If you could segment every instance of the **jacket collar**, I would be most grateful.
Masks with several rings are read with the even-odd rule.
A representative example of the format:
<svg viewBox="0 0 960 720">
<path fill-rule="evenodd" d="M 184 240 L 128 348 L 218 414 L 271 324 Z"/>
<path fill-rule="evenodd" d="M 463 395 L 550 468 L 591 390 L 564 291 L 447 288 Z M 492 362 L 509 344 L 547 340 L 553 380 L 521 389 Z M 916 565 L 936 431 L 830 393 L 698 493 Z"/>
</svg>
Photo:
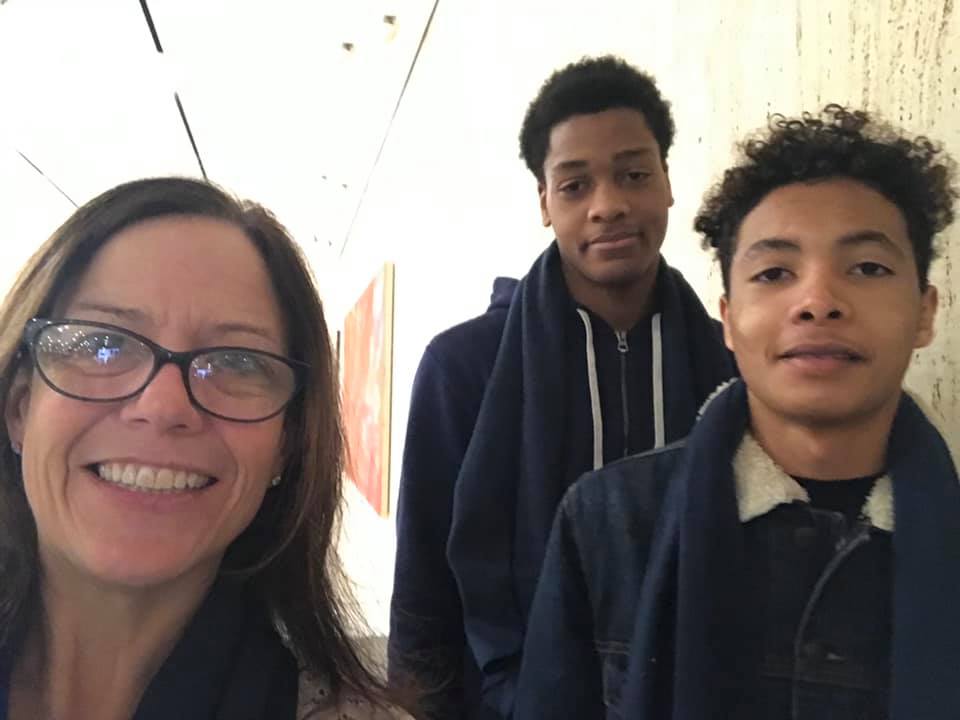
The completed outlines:
<svg viewBox="0 0 960 720">
<path fill-rule="evenodd" d="M 745 523 L 769 512 L 779 505 L 797 502 L 810 503 L 809 496 L 805 489 L 776 464 L 748 430 L 734 458 L 734 472 L 740 521 Z M 862 516 L 875 528 L 889 532 L 894 531 L 893 489 L 890 475 L 883 475 L 876 482 L 864 505 Z M 904 389 L 940 433 L 948 447 L 954 466 L 959 468 L 960 449 L 942 426 L 939 415 L 914 393 Z M 707 406 L 738 379 L 732 379 L 720 385 L 704 402 L 698 415 L 702 416 Z"/>
<path fill-rule="evenodd" d="M 779 505 L 797 502 L 810 503 L 809 495 L 801 485 L 778 466 L 759 444 L 751 433 L 747 432 L 734 458 L 733 465 L 740 522 L 746 522 L 766 514 Z M 877 529 L 892 532 L 894 528 L 892 482 L 889 475 L 882 475 L 875 484 L 862 509 L 863 518 Z"/>
</svg>

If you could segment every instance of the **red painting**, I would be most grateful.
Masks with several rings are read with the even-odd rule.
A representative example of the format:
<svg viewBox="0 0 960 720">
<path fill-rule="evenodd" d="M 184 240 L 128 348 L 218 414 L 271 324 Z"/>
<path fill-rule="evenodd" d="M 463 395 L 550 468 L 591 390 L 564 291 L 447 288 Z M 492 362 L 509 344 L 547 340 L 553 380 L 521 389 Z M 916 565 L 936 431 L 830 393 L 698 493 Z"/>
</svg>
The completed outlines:
<svg viewBox="0 0 960 720">
<path fill-rule="evenodd" d="M 390 438 L 391 423 L 393 319 L 393 287 L 394 269 L 392 264 L 386 264 L 367 287 L 345 319 L 342 340 L 342 402 L 348 453 L 347 475 L 382 517 L 389 513 Z"/>
</svg>

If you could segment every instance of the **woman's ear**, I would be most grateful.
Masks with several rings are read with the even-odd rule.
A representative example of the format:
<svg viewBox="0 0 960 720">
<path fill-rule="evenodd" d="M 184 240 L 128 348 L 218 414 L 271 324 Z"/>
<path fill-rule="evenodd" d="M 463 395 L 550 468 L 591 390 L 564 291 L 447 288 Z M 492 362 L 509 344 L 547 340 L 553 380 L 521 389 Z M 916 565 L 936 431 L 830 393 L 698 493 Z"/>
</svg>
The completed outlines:
<svg viewBox="0 0 960 720">
<path fill-rule="evenodd" d="M 278 477 L 282 477 L 283 472 L 288 465 L 290 457 L 294 450 L 289 446 L 290 440 L 290 432 L 285 423 L 281 436 L 276 457 L 271 467 L 271 478 Z"/>
</svg>

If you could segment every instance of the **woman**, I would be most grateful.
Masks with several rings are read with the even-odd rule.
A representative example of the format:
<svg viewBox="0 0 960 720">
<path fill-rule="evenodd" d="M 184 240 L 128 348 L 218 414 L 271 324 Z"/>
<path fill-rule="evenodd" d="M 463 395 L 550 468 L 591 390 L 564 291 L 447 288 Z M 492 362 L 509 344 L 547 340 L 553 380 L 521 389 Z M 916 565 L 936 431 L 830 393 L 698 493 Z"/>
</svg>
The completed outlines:
<svg viewBox="0 0 960 720">
<path fill-rule="evenodd" d="M 209 183 L 170 178 L 136 181 L 108 191 L 78 210 L 31 259 L 0 310 L 0 389 L 5 421 L 0 439 L 0 720 L 51 718 L 118 720 L 157 718 L 293 718 L 309 710 L 315 718 L 392 717 L 383 686 L 347 636 L 348 614 L 339 596 L 339 568 L 331 542 L 339 515 L 343 451 L 334 365 L 322 309 L 304 259 L 281 225 L 263 207 L 237 201 Z"/>
</svg>

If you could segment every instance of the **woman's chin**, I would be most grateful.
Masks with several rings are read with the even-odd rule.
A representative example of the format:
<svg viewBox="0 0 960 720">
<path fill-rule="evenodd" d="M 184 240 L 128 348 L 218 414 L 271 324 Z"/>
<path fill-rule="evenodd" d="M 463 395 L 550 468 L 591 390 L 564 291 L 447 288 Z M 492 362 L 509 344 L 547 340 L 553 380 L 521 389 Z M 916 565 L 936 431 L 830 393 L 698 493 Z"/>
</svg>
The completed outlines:
<svg viewBox="0 0 960 720">
<path fill-rule="evenodd" d="M 101 535 L 95 537 L 88 537 L 86 542 L 76 548 L 76 554 L 69 560 L 81 574 L 98 585 L 130 590 L 143 590 L 159 587 L 191 576 L 206 577 L 215 575 L 221 556 L 207 557 L 197 557 L 195 544 L 172 540 L 162 545 L 148 542 L 127 540 L 123 542 Z"/>
</svg>

